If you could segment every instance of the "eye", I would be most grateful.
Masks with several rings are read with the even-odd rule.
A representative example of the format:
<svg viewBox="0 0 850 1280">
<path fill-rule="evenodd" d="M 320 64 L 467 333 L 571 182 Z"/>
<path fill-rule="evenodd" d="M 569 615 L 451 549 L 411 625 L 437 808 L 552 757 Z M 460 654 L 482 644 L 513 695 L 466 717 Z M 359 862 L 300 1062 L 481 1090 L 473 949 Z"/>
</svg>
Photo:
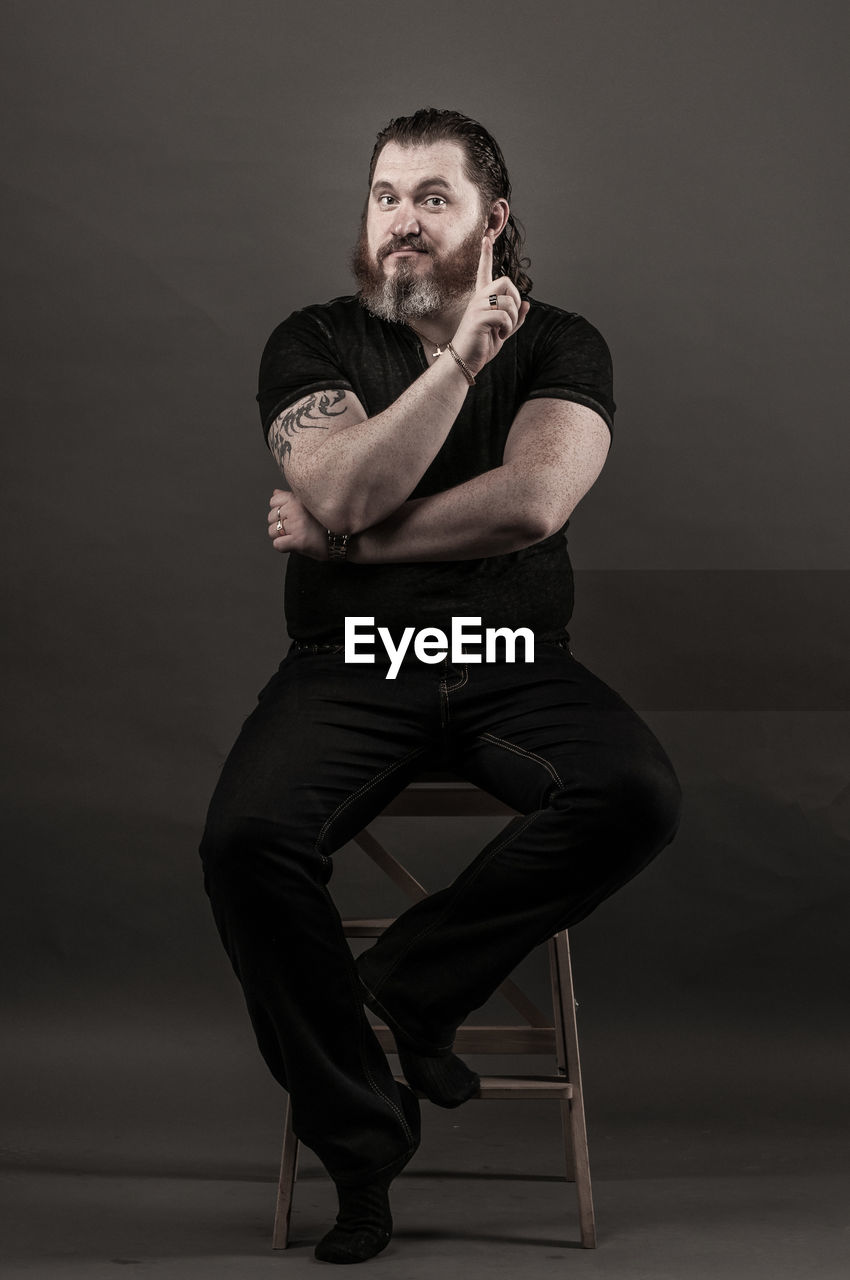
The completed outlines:
<svg viewBox="0 0 850 1280">
<path fill-rule="evenodd" d="M 387 194 L 383 194 L 378 197 L 378 205 L 383 208 L 388 208 L 395 198 L 391 195 Z"/>
<path fill-rule="evenodd" d="M 433 207 L 440 207 L 446 205 L 446 202 L 444 198 L 439 196 L 430 196 L 425 199 L 424 203 Z"/>
</svg>

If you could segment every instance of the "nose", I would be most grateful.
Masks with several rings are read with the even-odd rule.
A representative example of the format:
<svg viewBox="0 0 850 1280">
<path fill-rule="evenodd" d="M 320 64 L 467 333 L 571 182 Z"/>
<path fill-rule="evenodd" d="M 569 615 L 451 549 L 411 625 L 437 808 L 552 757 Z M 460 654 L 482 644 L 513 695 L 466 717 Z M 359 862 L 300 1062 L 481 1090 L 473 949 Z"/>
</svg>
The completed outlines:
<svg viewBox="0 0 850 1280">
<path fill-rule="evenodd" d="M 414 205 L 406 201 L 401 201 L 397 207 L 391 230 L 395 236 L 400 237 L 419 234 L 420 226 Z"/>
</svg>

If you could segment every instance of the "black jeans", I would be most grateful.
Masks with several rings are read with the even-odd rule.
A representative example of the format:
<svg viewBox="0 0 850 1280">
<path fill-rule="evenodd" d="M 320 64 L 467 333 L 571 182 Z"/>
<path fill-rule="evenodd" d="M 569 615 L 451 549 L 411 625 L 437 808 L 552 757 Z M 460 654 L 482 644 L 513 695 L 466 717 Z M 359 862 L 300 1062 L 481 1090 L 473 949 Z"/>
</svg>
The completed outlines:
<svg viewBox="0 0 850 1280">
<path fill-rule="evenodd" d="M 387 664 L 346 665 L 341 650 L 294 646 L 264 690 L 226 762 L 211 804 L 201 849 L 205 884 L 220 935 L 242 986 L 261 1052 L 274 1077 L 291 1095 L 295 1133 L 316 1152 L 335 1181 L 352 1185 L 402 1165 L 416 1142 L 388 1063 L 365 1017 L 354 963 L 328 888 L 333 853 L 374 818 L 423 768 L 450 768 L 520 811 L 450 885 L 408 909 L 358 962 L 368 986 L 420 1051 L 445 1052 L 466 1015 L 481 1006 L 527 953 L 561 928 L 573 925 L 638 872 L 672 839 L 678 824 L 680 792 L 671 764 L 654 735 L 622 699 L 572 657 L 565 645 L 538 643 L 534 664 L 426 665 L 408 657 L 395 680 L 385 679 Z"/>
</svg>

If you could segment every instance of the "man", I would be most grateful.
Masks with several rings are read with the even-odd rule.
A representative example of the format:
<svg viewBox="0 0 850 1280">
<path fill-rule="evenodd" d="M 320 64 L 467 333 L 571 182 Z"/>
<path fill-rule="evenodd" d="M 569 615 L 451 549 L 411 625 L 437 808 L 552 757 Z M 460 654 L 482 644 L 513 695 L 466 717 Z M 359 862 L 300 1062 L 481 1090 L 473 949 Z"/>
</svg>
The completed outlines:
<svg viewBox="0 0 850 1280">
<path fill-rule="evenodd" d="M 295 1133 L 317 1152 L 337 1186 L 340 1208 L 336 1224 L 316 1248 L 316 1257 L 345 1264 L 377 1255 L 391 1237 L 388 1186 L 416 1150 L 419 1131 L 417 1091 L 442 1106 L 457 1106 L 475 1093 L 479 1078 L 451 1051 L 455 1031 L 535 945 L 584 917 L 671 841 L 678 821 L 679 786 L 660 744 L 624 702 L 573 658 L 567 640 L 573 588 L 564 532 L 570 514 L 597 477 L 607 454 L 614 410 L 609 353 L 597 331 L 579 316 L 530 299 L 502 152 L 484 127 L 460 114 L 429 109 L 392 121 L 377 139 L 354 268 L 360 293 L 296 312 L 273 332 L 261 360 L 259 404 L 269 444 L 285 479 L 270 501 L 269 533 L 276 550 L 289 553 L 285 607 L 292 647 L 240 733 L 213 798 L 202 848 L 207 891 L 267 1065 L 292 1098 Z M 328 890 L 332 854 L 363 827 L 424 767 L 437 764 L 469 779 L 516 807 L 520 815 L 446 888 L 408 910 L 354 965 Z M 364 1001 L 393 1028 L 409 1088 L 396 1083 L 364 1014 Z M 493 635 L 493 646 L 476 652 L 469 627 Z"/>
</svg>

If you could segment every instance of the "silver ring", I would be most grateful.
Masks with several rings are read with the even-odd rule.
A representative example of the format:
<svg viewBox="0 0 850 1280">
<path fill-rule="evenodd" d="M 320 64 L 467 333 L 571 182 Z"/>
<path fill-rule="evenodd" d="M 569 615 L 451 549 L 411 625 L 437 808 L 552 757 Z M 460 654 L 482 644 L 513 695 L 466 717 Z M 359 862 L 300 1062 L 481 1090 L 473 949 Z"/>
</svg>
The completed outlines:
<svg viewBox="0 0 850 1280">
<path fill-rule="evenodd" d="M 498 294 L 491 294 L 489 297 L 489 303 L 491 308 L 495 309 L 499 309 Z"/>
<path fill-rule="evenodd" d="M 278 507 L 277 512 L 277 533 L 285 533 L 284 526 L 281 519 L 281 509 L 282 508 Z"/>
</svg>

